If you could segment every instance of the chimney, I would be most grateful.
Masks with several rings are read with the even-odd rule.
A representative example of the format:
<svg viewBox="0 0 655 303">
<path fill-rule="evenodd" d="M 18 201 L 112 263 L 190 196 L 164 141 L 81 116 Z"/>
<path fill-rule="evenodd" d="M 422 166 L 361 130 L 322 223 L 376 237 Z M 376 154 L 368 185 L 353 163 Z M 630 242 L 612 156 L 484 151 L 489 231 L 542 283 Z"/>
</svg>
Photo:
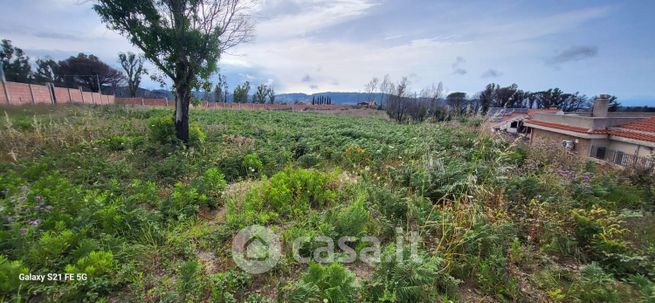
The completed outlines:
<svg viewBox="0 0 655 303">
<path fill-rule="evenodd" d="M 601 94 L 595 99 L 592 112 L 592 117 L 602 117 L 604 118 L 608 116 L 609 97 L 611 97 L 609 95 L 605 94 Z"/>
</svg>

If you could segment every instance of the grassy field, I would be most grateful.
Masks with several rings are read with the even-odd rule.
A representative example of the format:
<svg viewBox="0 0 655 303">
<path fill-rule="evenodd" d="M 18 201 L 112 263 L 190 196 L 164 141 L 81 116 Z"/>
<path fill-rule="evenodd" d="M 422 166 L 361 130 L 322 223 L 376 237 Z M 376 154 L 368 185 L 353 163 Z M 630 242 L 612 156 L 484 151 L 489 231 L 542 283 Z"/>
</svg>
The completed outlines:
<svg viewBox="0 0 655 303">
<path fill-rule="evenodd" d="M 460 302 L 655 302 L 655 220 L 651 212 L 655 204 L 654 177 L 645 172 L 616 172 L 589 162 L 582 162 L 556 149 L 533 149 L 484 134 L 478 120 L 471 118 L 445 123 L 397 124 L 380 117 L 261 111 L 192 111 L 192 146 L 184 147 L 172 140 L 171 110 L 73 106 L 4 108 L 0 130 L 0 302 Z M 264 225 L 280 236 L 284 249 L 276 266 L 264 274 L 250 274 L 237 267 L 230 252 L 236 232 L 250 225 Z M 288 248 L 299 235 L 308 237 L 299 252 L 306 256 L 322 246 L 317 237 L 357 236 L 350 246 L 360 254 L 367 248 L 364 235 L 379 238 L 383 262 L 370 265 L 363 261 L 303 264 L 296 261 Z M 18 280 L 19 274 L 85 274 L 87 279 L 36 282 Z M 399 251 L 398 235 L 418 233 L 417 259 L 402 261 L 388 257 L 411 254 L 409 245 Z M 346 253 L 335 247 L 338 257 Z"/>
</svg>

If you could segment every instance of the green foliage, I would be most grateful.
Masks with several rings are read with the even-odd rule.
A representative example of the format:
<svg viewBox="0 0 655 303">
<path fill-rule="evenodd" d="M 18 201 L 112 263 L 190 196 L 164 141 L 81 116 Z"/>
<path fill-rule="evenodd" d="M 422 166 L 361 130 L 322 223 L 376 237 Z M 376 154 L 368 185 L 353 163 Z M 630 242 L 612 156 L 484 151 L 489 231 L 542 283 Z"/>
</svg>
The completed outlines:
<svg viewBox="0 0 655 303">
<path fill-rule="evenodd" d="M 415 256 L 412 255 L 410 249 L 406 247 L 401 251 L 402 259 L 397 259 L 396 245 L 389 245 L 385 249 L 380 262 L 376 267 L 372 279 L 365 287 L 367 299 L 372 302 L 435 302 L 436 297 L 439 292 L 453 291 L 459 282 L 444 271 L 444 260 L 436 256 L 430 256 L 424 253 L 420 253 Z"/>
<path fill-rule="evenodd" d="M 569 295 L 577 300 L 577 302 L 620 302 L 618 292 L 616 288 L 617 283 L 610 274 L 605 273 L 603 269 L 597 263 L 592 263 L 584 266 L 581 270 L 581 278 L 573 284 L 569 290 Z"/>
<path fill-rule="evenodd" d="M 336 197 L 336 193 L 330 188 L 331 175 L 314 170 L 296 169 L 287 169 L 274 175 L 269 179 L 264 179 L 263 184 L 247 193 L 242 209 L 229 208 L 227 222 L 239 226 L 256 223 L 262 224 L 278 218 L 294 218 L 307 213 L 311 208 L 319 209 L 332 204 Z"/>
<path fill-rule="evenodd" d="M 336 213 L 330 221 L 333 222 L 336 232 L 339 237 L 344 236 L 360 237 L 365 235 L 370 219 L 369 211 L 365 207 L 365 196 L 360 196 L 349 205 Z"/>
<path fill-rule="evenodd" d="M 112 274 L 115 265 L 113 255 L 111 251 L 107 252 L 103 251 L 92 251 L 86 256 L 81 258 L 73 265 L 67 265 L 65 269 L 67 273 L 86 273 L 90 279 L 96 278 L 105 275 Z"/>
<path fill-rule="evenodd" d="M 353 274 L 341 264 L 335 263 L 324 265 L 314 263 L 309 265 L 309 267 L 307 271 L 300 280 L 292 282 L 281 289 L 283 302 L 292 302 L 296 303 L 307 302 L 326 302 L 344 303 L 356 301 L 357 295 L 357 290 L 354 284 L 355 278 Z"/>
<path fill-rule="evenodd" d="M 161 144 L 176 144 L 179 142 L 176 136 L 175 123 L 174 119 L 171 115 L 152 116 L 148 121 L 148 127 L 150 131 L 150 134 L 153 140 Z M 202 130 L 201 125 L 193 121 L 189 126 L 189 145 L 194 146 L 200 146 L 206 139 L 206 135 Z"/>
<path fill-rule="evenodd" d="M 0 122 L 0 171 L 0 274 L 28 270 L 35 273 L 78 271 L 93 273 L 95 278 L 63 284 L 2 282 L 2 301 L 74 301 L 249 302 L 272 301 L 272 288 L 280 285 L 281 302 L 293 298 L 321 302 L 327 298 L 351 301 L 465 301 L 470 290 L 490 300 L 523 302 L 543 299 L 557 302 L 648 301 L 652 296 L 654 253 L 651 204 L 653 187 L 645 175 L 633 178 L 555 151 L 522 147 L 478 133 L 474 126 L 449 123 L 395 124 L 379 118 L 272 111 L 193 111 L 193 115 L 208 135 L 200 148 L 176 148 L 169 110 L 109 107 L 94 109 L 62 106 L 56 112 L 7 108 L 9 119 Z M 384 248 L 395 242 L 396 227 L 418 232 L 421 262 L 384 262 L 376 265 L 371 275 L 359 273 L 355 288 L 347 274 L 323 264 L 311 278 L 296 280 L 299 267 L 287 251 L 272 272 L 252 277 L 235 267 L 229 252 L 236 229 L 253 224 L 265 225 L 281 235 L 286 248 L 300 235 L 311 238 L 299 249 L 302 257 L 325 245 L 317 236 L 377 236 Z M 156 139 L 159 128 L 148 134 L 151 120 L 170 126 L 162 141 Z M 331 281 L 331 270 L 344 279 Z M 361 252 L 363 240 L 351 246 Z M 595 261 L 591 269 L 579 265 Z M 597 285 L 608 285 L 606 293 Z"/>
<path fill-rule="evenodd" d="M 27 267 L 24 266 L 20 260 L 10 261 L 4 256 L 0 255 L 0 293 L 9 294 L 16 293 L 20 286 L 19 275 L 22 274 L 28 274 L 29 271 Z M 0 298 L 4 298 L 2 294 L 0 294 Z"/>
<path fill-rule="evenodd" d="M 252 283 L 253 277 L 250 275 L 241 271 L 234 271 L 230 270 L 225 272 L 215 274 L 210 277 L 210 282 L 212 286 L 211 291 L 211 300 L 214 302 L 237 302 L 235 298 L 243 296 L 243 293 L 249 288 Z"/>
<path fill-rule="evenodd" d="M 207 202 L 210 207 L 216 207 L 221 204 L 223 196 L 223 192 L 227 185 L 224 175 L 216 168 L 211 167 L 202 176 L 197 178 L 192 182 L 191 187 L 203 195 L 207 197 Z"/>
<path fill-rule="evenodd" d="M 178 292 L 180 293 L 182 302 L 197 302 L 200 297 L 200 271 L 202 270 L 200 264 L 194 260 L 190 260 L 182 263 L 180 267 L 179 273 L 180 275 L 178 285 Z"/>
<path fill-rule="evenodd" d="M 246 169 L 248 177 L 249 176 L 257 176 L 260 174 L 263 167 L 263 163 L 262 162 L 259 158 L 256 153 L 250 153 L 246 155 L 245 155 L 242 162 L 242 167 Z"/>
</svg>

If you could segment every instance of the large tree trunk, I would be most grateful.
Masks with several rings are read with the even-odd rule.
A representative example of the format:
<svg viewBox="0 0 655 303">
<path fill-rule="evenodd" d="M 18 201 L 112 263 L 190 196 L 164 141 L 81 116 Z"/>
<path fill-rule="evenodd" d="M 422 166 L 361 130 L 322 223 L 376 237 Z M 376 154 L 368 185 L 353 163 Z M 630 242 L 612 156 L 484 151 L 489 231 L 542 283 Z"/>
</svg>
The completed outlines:
<svg viewBox="0 0 655 303">
<path fill-rule="evenodd" d="M 176 137 L 180 140 L 187 144 L 189 141 L 189 107 L 191 99 L 191 88 L 187 85 L 184 84 L 180 85 L 176 85 L 176 102 L 175 119 Z"/>
</svg>

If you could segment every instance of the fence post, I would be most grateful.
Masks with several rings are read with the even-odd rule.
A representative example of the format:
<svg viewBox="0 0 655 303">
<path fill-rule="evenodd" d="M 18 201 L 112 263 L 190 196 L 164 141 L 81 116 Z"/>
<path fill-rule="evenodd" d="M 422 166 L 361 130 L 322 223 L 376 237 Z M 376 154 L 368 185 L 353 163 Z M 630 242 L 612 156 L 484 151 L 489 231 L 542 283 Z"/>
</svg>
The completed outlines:
<svg viewBox="0 0 655 303">
<path fill-rule="evenodd" d="M 145 106 L 144 102 L 144 98 L 142 96 L 141 101 L 141 105 L 144 106 Z"/>
<path fill-rule="evenodd" d="M 72 94 L 71 95 L 71 90 L 70 88 L 66 88 L 69 96 L 69 103 L 73 103 Z"/>
<path fill-rule="evenodd" d="M 168 103 L 168 99 L 169 98 L 165 97 L 166 105 L 167 108 L 169 104 Z"/>
<path fill-rule="evenodd" d="M 0 81 L 3 87 L 3 91 L 6 99 L 7 104 L 10 104 L 10 98 L 9 100 L 10 95 L 6 84 L 6 80 L 4 72 L 3 62 L 1 60 L 0 63 Z"/>
<path fill-rule="evenodd" d="M 48 89 L 50 96 L 50 100 L 51 104 L 56 104 L 56 97 L 55 93 L 54 84 L 47 81 L 46 86 Z"/>
<path fill-rule="evenodd" d="M 28 87 L 30 91 L 30 95 L 32 100 L 32 104 L 35 104 L 36 102 L 34 95 L 33 89 L 31 84 L 28 84 Z"/>
<path fill-rule="evenodd" d="M 82 87 L 79 87 L 80 95 L 81 93 L 82 102 L 83 104 L 86 103 L 84 99 L 85 99 L 84 96 Z"/>
</svg>

